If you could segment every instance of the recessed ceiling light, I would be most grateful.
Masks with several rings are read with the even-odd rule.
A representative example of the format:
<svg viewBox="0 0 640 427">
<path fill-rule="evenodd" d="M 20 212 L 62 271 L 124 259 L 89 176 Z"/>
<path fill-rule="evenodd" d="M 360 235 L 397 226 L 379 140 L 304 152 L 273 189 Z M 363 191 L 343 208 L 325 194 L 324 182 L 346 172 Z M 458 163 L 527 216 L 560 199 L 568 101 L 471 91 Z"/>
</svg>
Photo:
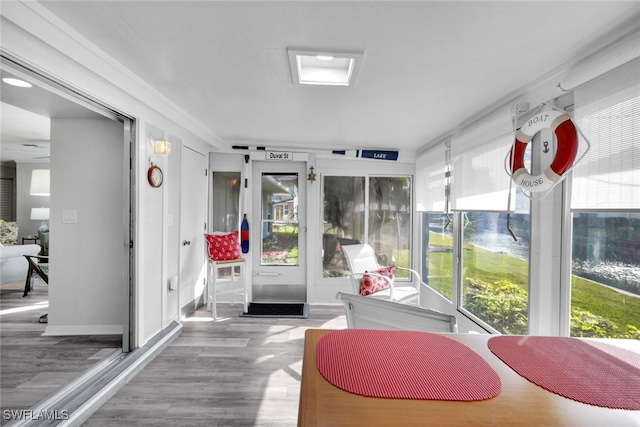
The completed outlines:
<svg viewBox="0 0 640 427">
<path fill-rule="evenodd" d="M 319 52 L 288 49 L 291 70 L 294 83 L 313 85 L 348 86 L 354 84 L 363 58 L 363 52 L 331 52 L 327 51 Z"/>
<path fill-rule="evenodd" d="M 27 87 L 32 87 L 32 84 L 22 80 L 14 78 L 10 78 L 6 77 L 1 79 L 3 80 L 2 81 L 10 85 L 20 87 L 29 88 Z"/>
</svg>

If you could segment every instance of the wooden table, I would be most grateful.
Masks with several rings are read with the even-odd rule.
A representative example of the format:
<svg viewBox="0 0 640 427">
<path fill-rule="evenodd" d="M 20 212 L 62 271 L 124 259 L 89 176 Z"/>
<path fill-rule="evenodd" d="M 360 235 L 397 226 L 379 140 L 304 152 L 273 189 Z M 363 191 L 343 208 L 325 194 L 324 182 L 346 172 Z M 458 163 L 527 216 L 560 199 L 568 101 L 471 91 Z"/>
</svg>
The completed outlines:
<svg viewBox="0 0 640 427">
<path fill-rule="evenodd" d="M 311 329 L 306 330 L 298 420 L 298 426 L 368 426 L 544 426 L 617 426 L 640 426 L 640 411 L 621 410 L 598 407 L 574 401 L 547 391 L 523 378 L 490 352 L 486 344 L 491 335 L 469 334 L 442 334 L 466 345 L 483 357 L 498 374 L 502 382 L 502 392 L 494 398 L 482 401 L 465 402 L 453 401 L 380 399 L 355 395 L 337 388 L 324 379 L 318 371 L 316 363 L 316 351 L 318 340 L 331 330 Z M 640 341 L 626 340 L 607 340 L 613 344 L 618 343 L 629 349 L 640 353 Z"/>
</svg>

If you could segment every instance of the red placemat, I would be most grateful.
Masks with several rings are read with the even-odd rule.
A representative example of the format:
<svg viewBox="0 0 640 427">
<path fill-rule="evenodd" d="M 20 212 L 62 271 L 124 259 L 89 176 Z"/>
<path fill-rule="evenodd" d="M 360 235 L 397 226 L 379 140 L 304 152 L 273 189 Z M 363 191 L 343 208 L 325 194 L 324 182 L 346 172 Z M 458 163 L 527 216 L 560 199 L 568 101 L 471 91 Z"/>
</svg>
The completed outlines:
<svg viewBox="0 0 640 427">
<path fill-rule="evenodd" d="M 588 342 L 576 338 L 527 336 L 500 336 L 491 338 L 488 342 L 489 349 L 515 371 L 531 382 L 552 392 L 570 399 L 597 406 L 613 408 L 640 410 L 640 354 L 598 342 Z"/>
<path fill-rule="evenodd" d="M 501 382 L 499 376 L 482 357 L 461 343 L 440 335 L 421 332 L 353 329 L 330 332 L 318 341 L 316 357 L 317 366 L 322 376 L 335 386 L 352 393 L 372 397 L 406 399 L 472 401 L 492 398 L 501 392 Z"/>
</svg>

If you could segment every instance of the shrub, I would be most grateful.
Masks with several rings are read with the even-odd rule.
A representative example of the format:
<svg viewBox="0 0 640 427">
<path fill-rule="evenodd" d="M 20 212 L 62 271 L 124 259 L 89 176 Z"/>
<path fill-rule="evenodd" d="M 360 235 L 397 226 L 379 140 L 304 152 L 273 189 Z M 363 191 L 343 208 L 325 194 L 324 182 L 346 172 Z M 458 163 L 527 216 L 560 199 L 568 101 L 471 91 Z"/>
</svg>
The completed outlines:
<svg viewBox="0 0 640 427">
<path fill-rule="evenodd" d="M 618 326 L 613 322 L 601 316 L 595 315 L 585 310 L 571 309 L 571 316 L 570 326 L 571 330 L 571 336 L 582 337 L 591 337 L 604 338 L 618 336 Z"/>
<path fill-rule="evenodd" d="M 463 300 L 464 307 L 479 317 L 500 332 L 507 334 L 527 334 L 527 305 L 527 292 L 511 282 L 505 280 L 494 283 L 485 282 L 476 278 L 468 278 L 464 288 L 465 292 Z"/>
<path fill-rule="evenodd" d="M 475 278 L 469 278 L 465 284 L 464 307 L 486 322 L 501 333 L 524 335 L 528 333 L 527 320 L 528 299 L 527 292 L 520 287 L 509 281 L 505 280 L 492 283 Z M 582 337 L 611 338 L 623 338 L 640 339 L 640 329 L 629 324 L 622 329 L 614 322 L 602 316 L 596 315 L 588 311 L 572 308 L 570 322 L 571 336 Z"/>
</svg>

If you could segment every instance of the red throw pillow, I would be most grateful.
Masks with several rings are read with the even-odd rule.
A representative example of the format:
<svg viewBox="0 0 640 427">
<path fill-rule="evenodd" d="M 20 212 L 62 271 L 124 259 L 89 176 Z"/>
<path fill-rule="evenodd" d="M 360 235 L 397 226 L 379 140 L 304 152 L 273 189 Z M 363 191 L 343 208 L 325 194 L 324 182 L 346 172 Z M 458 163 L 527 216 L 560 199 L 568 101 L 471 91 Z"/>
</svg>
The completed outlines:
<svg viewBox="0 0 640 427">
<path fill-rule="evenodd" d="M 216 232 L 211 234 L 205 234 L 205 237 L 208 243 L 208 250 L 209 258 L 215 261 L 232 260 L 240 258 L 241 256 L 238 231 L 227 233 Z"/>
<path fill-rule="evenodd" d="M 389 288 L 389 282 L 381 277 L 375 276 L 366 273 L 373 273 L 388 277 L 393 282 L 396 266 L 389 266 L 371 272 L 367 271 L 364 272 L 361 282 L 360 291 L 360 295 L 366 296 L 383 290 Z"/>
</svg>

